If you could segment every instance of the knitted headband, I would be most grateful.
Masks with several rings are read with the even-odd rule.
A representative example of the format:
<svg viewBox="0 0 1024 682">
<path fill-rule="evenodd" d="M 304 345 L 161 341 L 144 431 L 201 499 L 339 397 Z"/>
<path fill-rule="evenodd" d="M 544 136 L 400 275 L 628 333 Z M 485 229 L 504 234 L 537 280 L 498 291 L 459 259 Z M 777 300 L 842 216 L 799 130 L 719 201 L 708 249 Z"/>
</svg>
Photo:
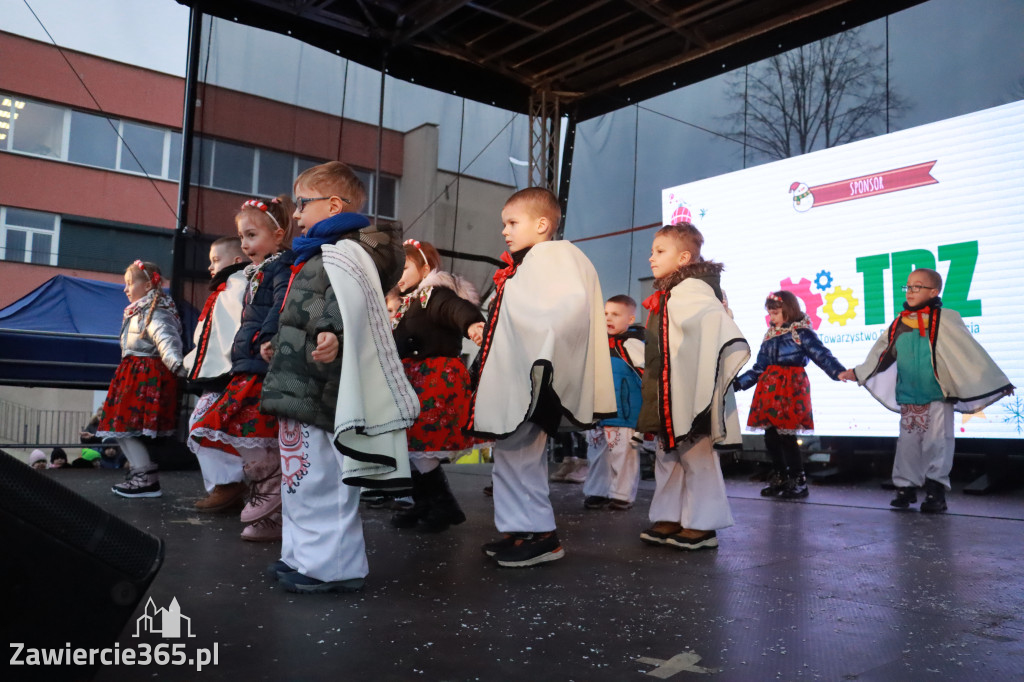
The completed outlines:
<svg viewBox="0 0 1024 682">
<path fill-rule="evenodd" d="M 414 246 L 421 255 L 424 261 L 424 264 L 429 267 L 429 262 L 422 249 L 422 245 L 418 240 L 412 239 L 408 239 L 404 241 L 404 245 L 408 246 L 409 245 Z"/>
<path fill-rule="evenodd" d="M 269 210 L 268 205 L 262 201 L 257 199 L 252 199 L 245 201 L 242 205 L 242 209 L 249 207 L 255 208 L 263 212 L 269 216 L 278 229 L 283 229 L 279 222 Z M 270 201 L 272 203 L 280 203 L 278 199 L 276 198 Z"/>
<path fill-rule="evenodd" d="M 142 260 L 138 259 L 134 261 L 133 266 L 143 273 L 154 286 L 159 287 L 161 280 L 161 275 L 157 272 L 150 273 L 146 268 Z"/>
</svg>

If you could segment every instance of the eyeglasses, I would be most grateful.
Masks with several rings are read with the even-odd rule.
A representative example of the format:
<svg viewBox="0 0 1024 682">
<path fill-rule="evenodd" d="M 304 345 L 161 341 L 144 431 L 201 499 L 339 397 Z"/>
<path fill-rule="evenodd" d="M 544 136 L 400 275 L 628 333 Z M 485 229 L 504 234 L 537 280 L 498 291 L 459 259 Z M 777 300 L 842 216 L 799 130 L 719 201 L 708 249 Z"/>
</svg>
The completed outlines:
<svg viewBox="0 0 1024 682">
<path fill-rule="evenodd" d="M 295 200 L 298 207 L 298 212 L 302 213 L 306 205 L 311 202 L 322 200 L 329 200 L 332 196 L 325 196 L 321 197 L 313 197 L 309 198 L 303 197 L 297 197 Z M 341 197 L 337 197 L 343 202 L 347 204 L 351 204 L 351 200 Z"/>
<path fill-rule="evenodd" d="M 923 289 L 931 290 L 936 288 L 924 285 L 903 285 L 902 288 L 903 292 L 909 292 L 917 293 Z"/>
</svg>

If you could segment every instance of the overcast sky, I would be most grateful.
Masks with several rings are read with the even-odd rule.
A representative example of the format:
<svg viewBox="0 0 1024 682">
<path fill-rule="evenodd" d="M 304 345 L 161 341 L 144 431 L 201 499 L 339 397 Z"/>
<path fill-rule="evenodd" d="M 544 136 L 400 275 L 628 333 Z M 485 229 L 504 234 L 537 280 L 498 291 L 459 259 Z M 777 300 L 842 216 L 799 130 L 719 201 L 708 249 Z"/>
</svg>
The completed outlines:
<svg viewBox="0 0 1024 682">
<path fill-rule="evenodd" d="M 186 67 L 189 9 L 172 0 L 0 0 L 0 29 L 50 43 L 41 23 L 60 46 L 184 77 Z"/>
</svg>

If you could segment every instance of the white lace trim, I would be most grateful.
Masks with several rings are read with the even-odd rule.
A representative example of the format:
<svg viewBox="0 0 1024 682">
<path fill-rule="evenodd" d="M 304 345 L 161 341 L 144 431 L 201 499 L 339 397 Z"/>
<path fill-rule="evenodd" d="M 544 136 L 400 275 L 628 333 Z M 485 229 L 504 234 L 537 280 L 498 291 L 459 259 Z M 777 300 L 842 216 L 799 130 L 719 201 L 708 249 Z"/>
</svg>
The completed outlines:
<svg viewBox="0 0 1024 682">
<path fill-rule="evenodd" d="M 192 430 L 189 439 L 189 449 L 196 453 L 202 439 L 206 439 L 212 441 L 224 443 L 238 449 L 250 449 L 254 448 L 277 449 L 279 445 L 279 438 L 249 437 L 243 437 L 235 436 L 216 430 L 205 428 Z"/>
<path fill-rule="evenodd" d="M 139 437 L 148 437 L 153 438 L 171 436 L 175 434 L 175 430 L 157 431 L 146 429 L 128 432 L 117 432 L 97 431 L 95 436 L 100 438 L 111 437 L 116 439 L 120 438 Z"/>
</svg>

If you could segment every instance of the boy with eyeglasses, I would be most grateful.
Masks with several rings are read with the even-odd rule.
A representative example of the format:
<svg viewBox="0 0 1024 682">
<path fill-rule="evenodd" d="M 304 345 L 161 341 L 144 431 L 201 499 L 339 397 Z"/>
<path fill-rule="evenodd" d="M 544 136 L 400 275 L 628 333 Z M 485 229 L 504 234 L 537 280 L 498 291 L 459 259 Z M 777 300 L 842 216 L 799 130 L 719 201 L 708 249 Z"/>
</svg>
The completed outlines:
<svg viewBox="0 0 1024 682">
<path fill-rule="evenodd" d="M 305 170 L 295 181 L 296 209 L 293 216 L 303 233 L 292 242 L 295 261 L 273 344 L 261 349 L 269 365 L 261 399 L 261 411 L 278 416 L 282 480 L 282 557 L 267 570 L 287 591 L 305 593 L 361 591 L 369 566 L 359 512 L 360 488 L 389 489 L 411 487 L 405 430 L 419 414 L 419 399 L 409 383 L 396 349 L 383 293 L 398 283 L 406 259 L 399 227 L 373 226 L 359 211 L 367 195 L 362 182 L 346 164 L 334 161 Z"/>
<path fill-rule="evenodd" d="M 919 509 L 926 513 L 946 512 L 945 491 L 950 489 L 949 476 L 952 467 L 954 450 L 953 412 L 975 413 L 1005 396 L 1013 393 L 1014 387 L 968 330 L 957 311 L 943 308 L 941 299 L 942 277 L 936 270 L 921 268 L 911 272 L 903 289 L 906 293 L 905 308 L 870 350 L 864 363 L 839 375 L 840 380 L 856 380 L 887 408 L 901 414 L 892 478 L 897 492 L 890 506 L 904 510 L 917 501 L 917 488 L 923 485 L 926 496 Z"/>
</svg>

